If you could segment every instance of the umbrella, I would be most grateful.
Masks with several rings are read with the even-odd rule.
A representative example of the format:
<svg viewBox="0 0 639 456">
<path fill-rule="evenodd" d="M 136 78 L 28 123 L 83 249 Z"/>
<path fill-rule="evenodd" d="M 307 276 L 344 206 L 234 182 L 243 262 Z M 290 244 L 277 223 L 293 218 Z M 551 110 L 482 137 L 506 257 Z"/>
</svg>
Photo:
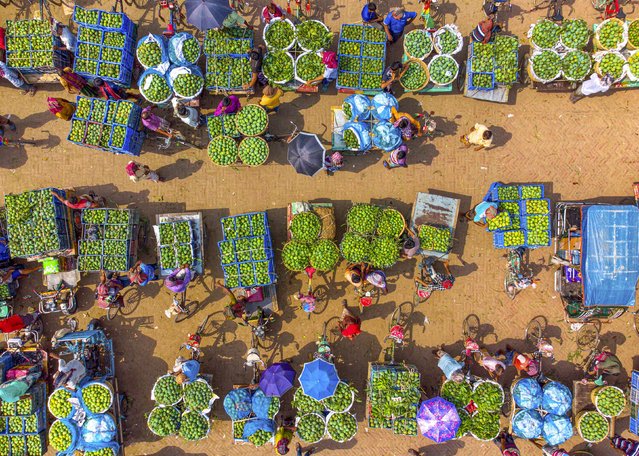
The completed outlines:
<svg viewBox="0 0 639 456">
<path fill-rule="evenodd" d="M 191 24 L 200 30 L 205 31 L 209 29 L 221 27 L 224 20 L 232 11 L 227 0 L 188 0 L 185 2 L 187 22 Z"/>
<path fill-rule="evenodd" d="M 266 396 L 273 397 L 280 397 L 293 386 L 293 382 L 296 374 L 290 364 L 285 362 L 280 362 L 270 366 L 261 374 L 261 378 L 259 384 Z"/>
<path fill-rule="evenodd" d="M 417 422 L 423 435 L 438 443 L 441 443 L 453 439 L 461 423 L 459 416 L 454 404 L 440 397 L 435 397 L 422 402 L 417 417 Z"/>
<path fill-rule="evenodd" d="M 319 401 L 331 396 L 335 393 L 337 386 L 340 381 L 334 364 L 328 362 L 319 358 L 311 362 L 304 364 L 302 372 L 299 378 L 300 383 L 305 394 Z"/>
<path fill-rule="evenodd" d="M 290 164 L 295 168 L 297 172 L 311 177 L 324 168 L 325 152 L 326 152 L 317 135 L 303 132 L 300 132 L 289 144 L 287 158 Z"/>
</svg>

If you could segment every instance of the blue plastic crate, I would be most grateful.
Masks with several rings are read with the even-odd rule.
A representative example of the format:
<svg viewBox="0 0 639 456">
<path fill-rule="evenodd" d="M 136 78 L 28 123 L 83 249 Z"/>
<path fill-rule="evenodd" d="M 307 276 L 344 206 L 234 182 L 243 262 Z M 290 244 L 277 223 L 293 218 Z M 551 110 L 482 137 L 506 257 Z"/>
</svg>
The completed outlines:
<svg viewBox="0 0 639 456">
<path fill-rule="evenodd" d="M 45 430 L 46 428 L 46 413 L 43 409 L 31 414 L 36 416 L 36 431 L 27 431 L 27 421 L 29 418 L 29 416 L 22 416 L 23 422 L 24 435 L 36 435 Z"/>
<path fill-rule="evenodd" d="M 73 18 L 74 22 L 99 30 L 106 31 L 119 31 L 126 34 L 132 33 L 136 25 L 123 13 L 108 12 L 103 10 L 83 8 L 77 5 L 74 7 Z M 94 11 L 98 13 L 98 17 L 97 24 L 94 24 L 80 21 L 77 17 L 77 12 L 79 8 L 88 11 Z M 103 14 L 106 15 L 114 15 L 122 17 L 122 25 L 116 28 L 105 26 L 101 24 Z"/>
<path fill-rule="evenodd" d="M 220 256 L 220 261 L 223 266 L 232 264 L 237 263 L 237 257 L 235 251 L 234 244 L 233 240 L 228 239 L 230 240 L 226 240 L 218 241 L 217 244 Z M 223 258 L 222 245 L 225 244 L 230 244 L 233 252 L 233 258 L 232 260 L 228 262 L 224 262 Z"/>
<path fill-rule="evenodd" d="M 106 76 L 100 74 L 100 69 L 102 64 L 114 65 L 109 62 L 98 62 L 98 70 L 95 77 L 99 77 L 103 80 L 113 82 L 126 88 L 129 88 L 131 85 L 132 73 L 134 62 L 133 57 L 128 53 L 123 53 L 123 61 L 119 65 L 119 72 L 117 77 Z"/>
<path fill-rule="evenodd" d="M 117 100 L 116 115 L 112 123 L 116 125 L 120 125 L 128 127 L 134 130 L 136 130 L 140 124 L 142 108 L 138 104 L 125 100 Z M 124 104 L 131 105 L 131 110 L 127 120 L 124 124 L 117 121 L 117 110 Z"/>
<path fill-rule="evenodd" d="M 550 216 L 551 212 L 551 203 L 549 199 L 545 198 L 538 198 L 540 199 L 535 199 L 523 200 L 520 204 L 521 215 L 523 216 L 530 215 L 546 215 Z M 548 208 L 548 212 L 545 214 L 536 214 L 528 213 L 526 207 L 526 203 L 532 201 L 542 201 L 540 200 L 546 201 Z"/>
<path fill-rule="evenodd" d="M 238 284 L 239 287 L 239 276 L 240 278 L 239 269 L 239 263 L 228 265 L 222 267 L 224 278 L 225 286 L 232 288 L 236 286 L 230 285 L 227 281 L 230 277 L 237 278 Z"/>
<path fill-rule="evenodd" d="M 639 420 L 636 418 L 631 417 L 630 420 L 629 424 L 629 428 L 630 432 L 636 435 L 639 435 Z"/>
<path fill-rule="evenodd" d="M 243 242 L 246 240 L 251 241 L 249 240 L 261 238 L 263 239 L 263 243 L 261 243 L 261 247 L 263 247 L 265 255 L 265 258 L 253 258 L 253 251 L 249 249 L 248 255 L 249 259 L 241 261 L 239 259 L 237 260 L 241 262 L 252 261 L 264 261 L 273 258 L 274 254 L 272 248 L 270 237 L 264 236 L 250 236 L 232 240 L 234 249 L 237 256 L 237 252 L 241 249 L 237 245 L 238 242 Z"/>
<path fill-rule="evenodd" d="M 339 40 L 342 41 L 342 40 L 349 41 L 362 41 L 364 36 L 364 28 L 363 24 L 359 23 L 361 24 L 342 24 L 340 28 Z M 347 27 L 360 27 L 361 29 L 361 33 L 359 39 L 355 40 L 350 38 L 348 39 L 342 38 L 343 30 Z"/>
<path fill-rule="evenodd" d="M 527 239 L 527 231 L 521 230 L 509 230 L 512 231 L 522 231 L 524 235 L 524 240 L 523 244 L 506 246 L 504 244 L 504 239 L 505 233 L 510 231 L 494 232 L 493 235 L 493 243 L 494 247 L 500 249 L 505 248 L 514 249 L 512 248 L 523 247 L 527 245 L 526 237 Z"/>
<path fill-rule="evenodd" d="M 633 370 L 631 376 L 631 387 L 639 390 L 639 371 L 635 370 Z M 2 360 L 0 357 L 0 361 Z"/>
<path fill-rule="evenodd" d="M 369 74 L 375 74 L 380 75 L 378 74 L 383 74 L 385 68 L 384 67 L 384 59 L 371 57 L 362 56 L 361 61 L 361 65 L 360 70 L 362 73 Z M 377 72 L 374 72 L 364 71 L 363 67 L 364 63 L 367 60 L 376 60 L 381 62 L 382 64 L 381 71 Z"/>
<path fill-rule="evenodd" d="M 36 438 L 33 436 L 38 436 L 40 444 L 41 452 L 40 454 L 45 454 L 46 452 L 46 438 L 44 430 L 43 432 L 36 434 L 31 435 L 27 435 L 25 438 L 25 442 L 31 439 L 32 439 Z M 18 452 L 17 454 L 27 454 L 26 449 L 28 447 L 25 447 L 24 453 L 22 453 Z"/>
<path fill-rule="evenodd" d="M 548 219 L 548 230 L 551 230 L 552 225 L 552 221 L 550 218 L 550 214 L 540 214 L 536 215 L 528 215 L 522 216 L 520 217 L 521 223 L 521 229 L 529 230 L 528 223 L 528 219 L 531 217 L 547 217 Z"/>
<path fill-rule="evenodd" d="M 489 193 L 491 202 L 492 201 L 515 201 L 513 200 L 503 200 L 499 198 L 499 196 L 498 189 L 504 187 L 515 187 L 517 191 L 517 195 L 519 195 L 519 193 L 518 186 L 514 184 L 510 184 L 506 185 L 501 183 L 494 183 L 491 187 Z"/>
<path fill-rule="evenodd" d="M 510 222 L 510 224 L 505 227 L 494 229 L 490 229 L 488 222 L 486 225 L 486 230 L 490 232 L 494 232 L 507 231 L 511 229 L 510 227 L 512 226 L 512 219 L 513 217 L 511 213 L 507 212 L 504 212 L 508 215 Z"/>
<path fill-rule="evenodd" d="M 522 184 L 524 185 L 519 185 L 519 196 L 523 201 L 523 188 L 526 187 L 539 187 L 541 190 L 541 194 L 539 198 L 544 198 L 545 191 L 545 187 L 544 184 Z M 539 199 L 537 198 L 530 198 L 533 199 Z"/>
<path fill-rule="evenodd" d="M 8 426 L 8 417 L 6 416 L 0 416 L 0 435 L 8 435 L 9 431 Z"/>
<path fill-rule="evenodd" d="M 360 59 L 362 55 L 363 43 L 360 41 L 354 41 L 341 39 L 338 43 L 338 60 L 340 56 L 356 57 L 354 58 L 360 57 Z M 345 43 L 357 43 L 359 46 L 359 52 L 353 54 L 343 53 L 340 45 L 344 42 Z"/>
<path fill-rule="evenodd" d="M 262 235 L 266 236 L 270 241 L 270 230 L 268 220 L 268 216 L 266 211 L 259 212 L 252 212 L 225 217 L 221 218 L 220 221 L 222 228 L 223 239 L 226 240 L 232 239 L 236 239 L 238 237 L 229 238 L 227 237 L 223 227 L 224 220 L 229 219 L 233 221 L 233 228 L 236 228 L 236 224 L 235 220 L 240 217 L 248 216 L 249 220 L 250 233 L 249 236 L 253 236 Z M 263 224 L 264 233 L 255 232 L 257 231 L 253 226 L 253 216 L 257 215 L 263 215 L 264 225 Z"/>
<path fill-rule="evenodd" d="M 486 72 L 469 72 L 468 77 L 468 86 L 469 90 L 489 91 L 494 90 L 495 82 L 495 74 Z M 476 75 L 485 75 L 490 76 L 491 80 L 491 86 L 487 87 L 481 87 L 473 85 L 473 77 Z"/>
<path fill-rule="evenodd" d="M 548 240 L 546 243 L 542 244 L 531 244 L 529 238 L 529 233 L 527 230 L 525 234 L 526 240 L 526 245 L 527 247 L 532 249 L 540 247 L 550 246 L 552 242 L 552 239 L 551 230 L 547 230 L 548 236 Z"/>
<path fill-rule="evenodd" d="M 140 153 L 142 144 L 145 136 L 144 132 L 137 131 L 130 128 L 119 125 L 114 125 L 113 128 L 118 127 L 122 127 L 126 129 L 124 142 L 123 142 L 122 146 L 115 146 L 113 143 L 113 130 L 109 142 L 109 146 L 113 151 L 129 155 L 133 155 L 138 156 Z"/>
<path fill-rule="evenodd" d="M 255 269 L 256 263 L 254 262 L 250 262 L 238 263 L 238 272 L 241 271 L 241 265 L 246 264 L 250 265 L 252 271 L 252 275 L 251 280 L 243 281 L 243 277 L 240 272 L 240 286 L 244 288 L 248 288 L 254 286 L 266 286 L 271 284 L 276 280 L 275 271 L 273 261 L 261 261 L 257 263 L 263 264 L 267 264 L 268 269 L 269 283 L 264 283 L 258 282 Z"/>
<path fill-rule="evenodd" d="M 338 71 L 338 77 L 336 81 L 336 88 L 339 89 L 354 89 L 356 90 L 360 89 L 361 85 L 361 73 L 357 73 L 345 71 Z M 357 85 L 353 86 L 344 85 L 339 83 L 339 75 L 344 73 L 349 74 L 355 74 L 358 76 L 357 81 Z"/>
</svg>

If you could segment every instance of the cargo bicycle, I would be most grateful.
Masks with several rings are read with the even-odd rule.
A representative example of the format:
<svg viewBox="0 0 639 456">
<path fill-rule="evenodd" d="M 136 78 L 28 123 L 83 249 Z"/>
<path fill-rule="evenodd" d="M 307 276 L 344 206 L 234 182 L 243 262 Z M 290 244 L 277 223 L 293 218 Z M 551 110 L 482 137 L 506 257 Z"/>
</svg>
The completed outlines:
<svg viewBox="0 0 639 456">
<path fill-rule="evenodd" d="M 405 302 L 397 306 L 391 315 L 389 322 L 389 332 L 383 343 L 388 345 L 384 350 L 384 362 L 386 363 L 395 364 L 395 351 L 397 347 L 402 348 L 407 343 L 406 338 L 406 327 L 413 311 L 413 304 L 410 302 Z"/>
</svg>

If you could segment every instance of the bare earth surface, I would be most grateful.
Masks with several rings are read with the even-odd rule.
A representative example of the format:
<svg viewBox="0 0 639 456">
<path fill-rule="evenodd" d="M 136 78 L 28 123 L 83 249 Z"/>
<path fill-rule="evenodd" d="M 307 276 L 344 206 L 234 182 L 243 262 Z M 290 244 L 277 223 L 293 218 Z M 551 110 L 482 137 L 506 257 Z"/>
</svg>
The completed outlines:
<svg viewBox="0 0 639 456">
<path fill-rule="evenodd" d="M 393 203 L 408 218 L 417 191 L 427 191 L 461 198 L 463 212 L 481 199 L 491 182 L 544 182 L 551 201 L 592 199 L 604 196 L 607 202 L 629 201 L 637 164 L 636 131 L 639 97 L 633 91 L 620 91 L 570 104 L 567 94 L 540 94 L 529 88 L 511 93 L 510 103 L 502 105 L 470 100 L 458 94 L 433 96 L 402 95 L 399 105 L 408 112 L 434 111 L 447 135 L 431 143 L 412 142 L 408 168 L 386 171 L 380 163 L 380 153 L 348 158 L 344 170 L 333 177 L 322 174 L 312 179 L 296 174 L 287 163 L 284 145 L 274 145 L 268 165 L 253 169 L 222 169 L 211 164 L 204 150 L 175 149 L 161 152 L 147 142 L 140 160 L 166 176 L 167 183 L 131 183 L 123 169 L 129 158 L 78 147 L 66 141 L 70 124 L 54 118 L 46 109 L 46 95 L 65 97 L 58 84 L 42 86 L 34 98 L 24 97 L 4 80 L 0 85 L 3 114 L 11 114 L 22 138 L 34 138 L 47 147 L 28 147 L 26 151 L 3 148 L 0 155 L 0 187 L 5 194 L 50 186 L 95 191 L 123 207 L 139 208 L 147 219 L 166 212 L 203 211 L 207 227 L 205 276 L 189 289 L 190 297 L 204 305 L 195 316 L 177 326 L 162 314 L 171 301 L 168 292 L 157 284 L 144 287 L 142 299 L 126 308 L 124 314 L 105 324 L 115 341 L 118 379 L 133 402 L 126 426 L 129 455 L 259 455 L 274 454 L 271 446 L 260 449 L 231 443 L 230 423 L 218 400 L 214 412 L 216 419 L 209 439 L 195 444 L 153 437 L 146 427 L 144 414 L 151 410 L 150 390 L 154 380 L 171 366 L 180 345 L 207 313 L 213 314 L 204 342 L 203 372 L 213 373 L 216 392 L 222 398 L 234 384 L 248 382 L 250 374 L 241 367 L 251 334 L 245 329 L 223 319 L 224 296 L 212 285 L 221 275 L 215 244 L 221 237 L 219 218 L 226 215 L 268 209 L 275 244 L 280 246 L 285 239 L 286 204 L 296 200 L 333 200 L 340 228 L 352 201 Z M 461 321 L 472 312 L 483 322 L 484 343 L 493 351 L 510 343 L 523 349 L 523 331 L 532 316 L 546 315 L 558 354 L 548 375 L 569 384 L 580 375 L 568 360 L 576 360 L 574 336 L 563 319 L 561 301 L 553 287 L 553 268 L 548 266 L 551 247 L 530 253 L 540 285 L 536 290 L 527 290 L 510 302 L 502 291 L 505 267 L 504 252 L 493 249 L 490 236 L 477 227 L 459 223 L 450 267 L 457 278 L 453 290 L 437 294 L 416 309 L 410 320 L 410 344 L 397 355 L 400 360 L 419 366 L 426 393 L 438 386 L 440 374 L 430 350 L 441 343 L 453 352 L 461 351 Z M 276 346 L 267 356 L 273 361 L 291 357 L 296 368 L 308 359 L 324 321 L 339 314 L 343 297 L 355 306 L 352 290 L 345 287 L 342 265 L 330 282 L 330 299 L 322 314 L 308 318 L 292 308 L 289 297 L 301 288 L 302 277 L 291 277 L 280 267 L 278 286 L 280 315 L 274 329 L 277 333 Z M 363 334 L 353 342 L 342 340 L 334 345 L 339 373 L 363 392 L 368 362 L 379 359 L 388 319 L 396 305 L 412 299 L 412 278 L 416 262 L 404 260 L 389 271 L 391 292 L 363 314 Z M 396 438 L 391 432 L 366 429 L 363 401 L 355 406 L 360 428 L 356 438 L 348 444 L 319 443 L 319 454 L 404 456 L 408 447 L 422 448 L 430 455 L 457 455 L 497 454 L 497 447 L 468 438 L 436 446 L 425 438 Z M 286 94 L 280 113 L 271 118 L 271 132 L 282 135 L 290 130 L 289 120 L 330 142 L 330 106 L 340 105 L 345 96 L 333 90 L 324 96 Z M 603 340 L 617 350 L 628 373 L 639 363 L 636 357 L 637 338 L 628 315 L 603 328 Z M 337 31 L 339 24 L 358 20 L 362 2 L 339 0 L 317 0 L 317 16 Z M 466 36 L 482 17 L 479 0 L 470 1 L 444 2 L 447 22 L 455 22 Z M 493 127 L 498 148 L 477 152 L 460 148 L 459 139 L 477 121 Z M 150 5 L 125 5 L 125 11 L 139 21 L 140 33 L 160 33 L 164 26 Z M 79 296 L 81 325 L 102 314 L 92 303 L 97 277 L 85 277 Z M 508 29 L 521 37 L 543 11 L 520 15 L 532 6 L 531 0 L 513 6 Z M 594 22 L 596 14 L 587 0 L 569 0 L 563 14 Z M 17 17 L 33 16 L 37 8 L 22 3 L 0 8 L 0 22 Z M 46 319 L 49 337 L 63 322 L 57 315 Z M 591 449 L 595 455 L 614 454 L 606 442 Z M 519 443 L 524 455 L 541 454 L 531 443 Z M 203 98 L 204 113 L 209 112 L 220 97 Z M 141 258 L 155 258 L 152 238 Z M 34 280 L 21 286 L 20 297 L 39 284 Z M 62 6 L 52 5 L 53 14 L 66 22 Z M 584 448 L 577 436 L 566 444 L 567 448 Z M 627 416 L 618 421 L 618 429 L 627 430 Z M 18 299 L 24 306 L 35 305 L 34 298 Z M 88 5 L 108 9 L 113 5 L 106 2 Z M 389 2 L 379 0 L 380 8 L 385 11 Z M 397 57 L 401 51 L 397 45 L 390 52 Z M 206 130 L 196 132 L 205 142 Z M 405 4 L 415 11 L 415 2 Z"/>
</svg>

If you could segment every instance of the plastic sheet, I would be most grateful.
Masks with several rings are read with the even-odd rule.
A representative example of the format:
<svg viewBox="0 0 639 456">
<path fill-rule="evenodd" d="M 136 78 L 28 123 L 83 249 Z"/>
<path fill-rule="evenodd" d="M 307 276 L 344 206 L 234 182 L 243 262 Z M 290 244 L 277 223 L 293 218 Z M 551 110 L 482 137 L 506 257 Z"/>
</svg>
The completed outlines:
<svg viewBox="0 0 639 456">
<path fill-rule="evenodd" d="M 546 441 L 548 445 L 559 445 L 572 437 L 573 433 L 573 427 L 571 421 L 567 416 L 563 416 L 551 414 L 548 414 L 544 419 L 542 431 L 542 436 Z"/>
<path fill-rule="evenodd" d="M 252 399 L 252 409 L 254 414 L 259 418 L 268 419 L 268 410 L 273 399 L 273 398 L 266 396 L 262 390 L 258 388 L 253 394 Z"/>
<path fill-rule="evenodd" d="M 530 378 L 526 378 L 518 381 L 513 387 L 512 395 L 517 406 L 524 409 L 536 409 L 540 407 L 542 400 L 542 390 L 537 380 Z"/>
<path fill-rule="evenodd" d="M 275 433 L 275 423 L 273 420 L 265 419 L 258 419 L 260 418 L 247 421 L 245 425 L 243 434 L 243 438 L 246 439 L 252 435 L 259 430 L 263 430 L 271 433 Z"/>
<path fill-rule="evenodd" d="M 572 394 L 568 387 L 558 382 L 550 382 L 544 386 L 543 390 L 542 409 L 549 413 L 559 415 L 564 415 L 571 409 L 572 401 Z"/>
<path fill-rule="evenodd" d="M 201 48 L 200 53 L 195 61 L 190 61 L 184 56 L 183 52 L 183 48 L 184 42 L 190 39 L 194 39 L 193 35 L 189 33 L 184 32 L 180 32 L 175 35 L 169 40 L 168 45 L 168 53 L 170 61 L 175 64 L 182 65 L 195 65 L 201 54 Z"/>
<path fill-rule="evenodd" d="M 369 150 L 372 146 L 372 142 L 368 125 L 363 123 L 347 122 L 343 127 L 343 131 L 350 130 L 354 132 L 357 137 L 359 141 L 360 146 L 358 150 L 363 151 Z"/>
<path fill-rule="evenodd" d="M 162 36 L 158 35 L 148 34 L 148 35 L 140 39 L 137 44 L 136 49 L 136 57 L 137 53 L 139 47 L 143 44 L 151 41 L 155 41 L 159 45 L 161 52 L 161 63 L 167 62 L 169 60 L 166 47 L 167 47 L 166 39 Z M 144 69 L 150 68 L 141 63 L 138 58 L 138 61 Z"/>
<path fill-rule="evenodd" d="M 381 121 L 373 126 L 373 141 L 374 145 L 385 151 L 392 151 L 401 145 L 402 139 L 401 130 L 389 122 Z"/>
<path fill-rule="evenodd" d="M 231 390 L 225 397 L 223 402 L 224 408 L 226 412 L 232 420 L 237 420 L 247 418 L 251 413 L 252 407 L 251 392 L 246 388 Z"/>
<path fill-rule="evenodd" d="M 389 120 L 393 116 L 391 111 L 393 107 L 397 109 L 399 106 L 397 99 L 389 93 L 385 92 L 381 92 L 373 97 L 372 101 L 372 105 L 373 109 L 372 113 L 374 117 L 380 120 Z"/>
<path fill-rule="evenodd" d="M 95 444 L 103 444 L 115 440 L 117 432 L 117 428 L 114 418 L 109 414 L 97 414 L 90 417 L 85 421 L 81 429 L 80 428 L 82 441 L 88 445 Z"/>
<path fill-rule="evenodd" d="M 368 97 L 360 94 L 354 94 L 347 97 L 343 102 L 349 104 L 351 108 L 352 117 L 347 120 L 359 121 L 368 119 L 371 115 L 371 102 Z"/>
<path fill-rule="evenodd" d="M 543 422 L 540 413 L 534 410 L 520 410 L 513 418 L 512 426 L 514 434 L 522 438 L 529 439 L 533 439 L 537 438 L 541 435 Z"/>
<path fill-rule="evenodd" d="M 639 209 L 635 206 L 592 205 L 582 208 L 582 226 L 583 234 L 582 257 L 582 276 L 584 284 L 584 303 L 586 307 L 603 305 L 612 306 L 633 306 L 635 302 L 635 290 L 639 274 Z"/>
</svg>

